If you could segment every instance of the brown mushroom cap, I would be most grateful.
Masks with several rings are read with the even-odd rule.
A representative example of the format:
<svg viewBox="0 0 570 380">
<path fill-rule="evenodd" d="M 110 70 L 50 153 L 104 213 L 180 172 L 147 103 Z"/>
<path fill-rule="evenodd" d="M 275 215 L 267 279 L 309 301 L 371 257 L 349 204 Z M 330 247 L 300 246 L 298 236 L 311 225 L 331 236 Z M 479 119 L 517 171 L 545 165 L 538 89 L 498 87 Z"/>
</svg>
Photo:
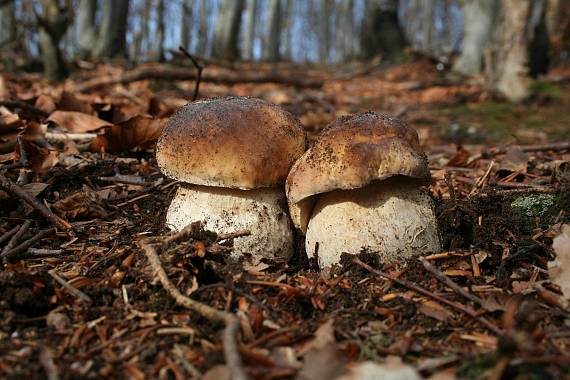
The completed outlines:
<svg viewBox="0 0 570 380">
<path fill-rule="evenodd" d="M 290 168 L 298 157 L 304 152 L 306 143 L 305 133 L 297 119 L 292 115 L 279 107 L 259 99 L 240 97 L 229 97 L 196 102 L 188 104 L 179 109 L 168 121 L 157 143 L 156 158 L 161 171 L 169 177 L 188 183 L 200 185 L 246 189 L 276 186 L 284 182 Z"/>
<path fill-rule="evenodd" d="M 291 169 L 286 182 L 286 191 L 293 223 L 305 231 L 314 201 L 309 198 L 314 195 L 339 189 L 346 190 L 364 187 L 374 181 L 381 180 L 397 175 L 401 175 L 425 181 L 429 180 L 430 174 L 426 158 L 420 148 L 417 132 L 400 120 L 381 113 L 368 112 L 338 119 L 323 131 L 315 145 L 303 154 Z"/>
</svg>

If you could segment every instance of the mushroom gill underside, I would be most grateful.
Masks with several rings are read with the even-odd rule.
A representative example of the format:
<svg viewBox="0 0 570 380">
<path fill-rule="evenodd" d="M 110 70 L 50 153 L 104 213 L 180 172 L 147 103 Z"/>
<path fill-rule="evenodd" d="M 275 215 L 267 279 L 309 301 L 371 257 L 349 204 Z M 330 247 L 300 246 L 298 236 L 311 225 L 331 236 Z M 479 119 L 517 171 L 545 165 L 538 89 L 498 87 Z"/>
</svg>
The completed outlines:
<svg viewBox="0 0 570 380">
<path fill-rule="evenodd" d="M 284 190 L 277 188 L 265 188 L 246 190 L 183 184 L 179 188 L 167 212 L 166 223 L 169 228 L 178 231 L 193 222 L 198 221 L 204 222 L 207 229 L 220 233 L 229 233 L 244 230 L 250 231 L 251 235 L 235 239 L 232 256 L 238 257 L 246 253 L 250 254 L 255 258 L 267 257 L 271 258 L 280 257 L 285 259 L 291 257 L 293 250 L 293 237 L 287 214 L 282 206 L 286 204 Z"/>
<path fill-rule="evenodd" d="M 397 259 L 407 259 L 423 254 L 439 251 L 441 247 L 432 200 L 426 191 L 420 188 L 407 177 L 395 177 L 382 181 L 374 182 L 365 187 L 351 190 L 337 190 L 319 195 L 306 231 L 306 250 L 309 257 L 317 256 L 321 268 L 340 262 L 342 253 L 357 254 L 364 250 L 378 254 L 381 262 L 388 262 Z"/>
</svg>

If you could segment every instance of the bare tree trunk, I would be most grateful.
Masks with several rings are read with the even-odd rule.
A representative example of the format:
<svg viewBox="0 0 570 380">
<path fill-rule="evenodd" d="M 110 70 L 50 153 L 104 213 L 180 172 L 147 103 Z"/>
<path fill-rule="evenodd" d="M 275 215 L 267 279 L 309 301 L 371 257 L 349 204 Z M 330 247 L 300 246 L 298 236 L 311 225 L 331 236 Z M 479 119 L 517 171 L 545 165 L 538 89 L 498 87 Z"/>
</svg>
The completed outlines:
<svg viewBox="0 0 570 380">
<path fill-rule="evenodd" d="M 100 32 L 94 54 L 97 58 L 108 58 L 127 57 L 126 44 L 127 19 L 129 7 L 129 0 L 103 0 L 103 11 Z"/>
<path fill-rule="evenodd" d="M 16 30 L 15 11 L 15 7 L 14 2 L 8 1 L 7 3 L 0 5 L 0 48 L 12 42 L 16 39 Z"/>
<path fill-rule="evenodd" d="M 80 56 L 83 58 L 87 58 L 91 56 L 94 47 L 97 41 L 96 18 L 97 0 L 80 0 L 77 19 L 78 34 L 79 34 L 78 42 L 80 51 Z"/>
<path fill-rule="evenodd" d="M 269 7 L 269 20 L 264 48 L 263 56 L 266 61 L 275 62 L 280 59 L 280 52 L 279 50 L 280 46 L 281 24 L 281 7 L 280 0 L 270 0 Z"/>
<path fill-rule="evenodd" d="M 331 35 L 330 20 L 332 12 L 332 4 L 331 0 L 321 0 L 321 17 L 320 22 L 319 45 L 319 55 L 321 63 L 327 63 L 329 58 Z"/>
<path fill-rule="evenodd" d="M 346 0 L 340 2 L 337 17 L 337 28 L 335 37 L 336 37 L 335 41 L 337 56 L 337 61 L 345 61 L 351 59 L 354 53 L 353 48 L 353 30 L 354 26 L 353 21 L 353 16 L 354 0 Z"/>
<path fill-rule="evenodd" d="M 532 0 L 503 0 L 494 37 L 493 45 L 489 52 L 486 63 L 488 84 L 490 88 L 505 96 L 508 100 L 516 102 L 525 100 L 530 95 L 530 88 L 528 50 L 529 44 L 527 32 L 527 28 L 531 12 L 531 6 Z"/>
<path fill-rule="evenodd" d="M 58 81 L 64 79 L 68 74 L 59 46 L 59 42 L 64 35 L 68 25 L 67 11 L 60 8 L 57 0 L 42 0 L 43 14 L 37 16 L 39 31 L 39 41 L 44 68 L 44 74 L 49 81 Z"/>
<path fill-rule="evenodd" d="M 200 17 L 199 30 L 198 34 L 199 36 L 198 47 L 198 51 L 200 55 L 205 56 L 207 52 L 209 41 L 208 31 L 209 29 L 209 18 L 208 16 L 209 12 L 208 10 L 209 0 L 202 0 L 200 6 L 200 14 L 199 19 Z"/>
<path fill-rule="evenodd" d="M 157 7 L 157 45 L 156 60 L 160 61 L 164 61 L 164 50 L 165 28 L 165 7 L 164 0 L 158 0 Z"/>
<path fill-rule="evenodd" d="M 244 0 L 223 0 L 219 11 L 215 29 L 212 54 L 215 58 L 226 59 L 234 59 L 239 57 L 238 40 L 239 42 L 239 32 L 241 24 L 242 14 L 244 8 L 245 2 Z"/>
<path fill-rule="evenodd" d="M 186 49 L 190 49 L 190 36 L 191 26 L 193 22 L 193 0 L 183 0 L 182 5 L 181 19 L 180 34 L 180 45 Z"/>
<path fill-rule="evenodd" d="M 370 58 L 377 54 L 382 54 L 387 57 L 392 58 L 400 54 L 405 44 L 404 36 L 398 21 L 398 0 L 367 0 L 366 2 L 365 19 L 364 17 L 361 33 L 361 53 L 364 58 Z"/>
<path fill-rule="evenodd" d="M 285 13 L 286 11 L 285 19 L 284 28 L 283 26 L 284 32 L 285 42 L 284 51 L 285 57 L 290 60 L 292 59 L 292 42 L 294 14 L 295 4 L 295 0 L 286 0 Z"/>
<path fill-rule="evenodd" d="M 244 55 L 245 59 L 249 60 L 253 60 L 254 56 L 253 51 L 254 42 L 255 38 L 255 29 L 257 12 L 258 4 L 258 0 L 248 0 L 247 5 L 247 26 L 244 38 Z"/>
</svg>

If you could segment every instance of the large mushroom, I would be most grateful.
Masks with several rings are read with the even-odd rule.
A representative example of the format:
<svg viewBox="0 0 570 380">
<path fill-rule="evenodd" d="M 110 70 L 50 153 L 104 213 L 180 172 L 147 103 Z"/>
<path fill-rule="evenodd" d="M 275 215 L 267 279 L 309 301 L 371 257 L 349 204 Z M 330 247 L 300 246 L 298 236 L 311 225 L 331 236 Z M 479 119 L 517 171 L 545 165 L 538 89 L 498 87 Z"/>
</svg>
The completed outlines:
<svg viewBox="0 0 570 380">
<path fill-rule="evenodd" d="M 205 222 L 207 228 L 220 233 L 227 233 L 248 229 L 252 235 L 235 240 L 233 254 L 249 253 L 257 257 L 289 257 L 292 253 L 292 232 L 286 210 L 286 201 L 283 185 L 289 170 L 295 161 L 304 152 L 306 143 L 305 134 L 297 119 L 291 114 L 276 106 L 255 98 L 230 97 L 197 102 L 184 105 L 169 119 L 157 143 L 156 158 L 161 171 L 166 175 L 182 182 L 167 212 L 166 224 L 172 229 L 180 230 L 190 223 L 200 220 Z"/>
<path fill-rule="evenodd" d="M 293 166 L 285 183 L 291 216 L 295 226 L 306 234 L 306 250 L 309 257 L 317 256 L 320 267 L 326 267 L 339 262 L 342 253 L 357 254 L 363 250 L 377 253 L 384 262 L 396 259 L 406 259 L 420 254 L 441 250 L 432 198 L 420 186 L 429 182 L 430 174 L 425 155 L 421 152 L 417 133 L 401 121 L 383 114 L 369 112 L 339 119 L 324 130 L 315 144 Z"/>
</svg>

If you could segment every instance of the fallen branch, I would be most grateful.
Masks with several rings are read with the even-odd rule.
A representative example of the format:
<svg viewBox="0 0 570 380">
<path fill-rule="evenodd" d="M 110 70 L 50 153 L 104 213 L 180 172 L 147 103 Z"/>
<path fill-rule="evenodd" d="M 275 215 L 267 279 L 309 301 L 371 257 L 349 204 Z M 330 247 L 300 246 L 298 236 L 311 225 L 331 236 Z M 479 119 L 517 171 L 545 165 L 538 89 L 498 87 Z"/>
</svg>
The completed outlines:
<svg viewBox="0 0 570 380">
<path fill-rule="evenodd" d="M 460 286 L 439 270 L 425 258 L 423 256 L 420 260 L 426 270 L 432 274 L 436 279 L 444 284 L 453 290 L 460 295 L 477 304 L 483 307 L 483 303 L 482 299 L 475 295 L 466 291 Z"/>
<path fill-rule="evenodd" d="M 475 310 L 468 306 L 457 303 L 435 294 L 408 281 L 390 275 L 375 269 L 357 258 L 353 259 L 353 263 L 363 268 L 368 271 L 377 275 L 385 279 L 389 280 L 407 288 L 418 293 L 429 297 L 439 302 L 447 305 L 471 317 L 493 332 L 498 335 L 502 335 L 502 330 L 487 319 L 479 315 Z"/>
<path fill-rule="evenodd" d="M 0 187 L 9 192 L 21 198 L 25 202 L 27 203 L 45 217 L 49 221 L 53 224 L 61 226 L 66 229 L 72 228 L 71 224 L 70 224 L 65 220 L 57 216 L 52 212 L 43 204 L 37 200 L 31 195 L 20 187 L 15 184 L 7 178 L 4 174 L 0 173 Z"/>
<path fill-rule="evenodd" d="M 86 294 L 73 286 L 70 284 L 57 274 L 56 270 L 49 270 L 48 274 L 57 282 L 66 289 L 73 295 L 87 303 L 92 303 L 92 299 Z"/>
<path fill-rule="evenodd" d="M 524 152 L 530 153 L 531 152 L 557 151 L 570 150 L 570 141 L 562 141 L 558 142 L 545 144 L 519 145 L 514 145 L 507 147 L 500 147 L 492 148 L 487 151 L 484 151 L 469 158 L 469 162 L 473 162 L 482 158 L 492 157 L 496 155 L 505 154 L 509 148 L 517 148 Z"/>
<path fill-rule="evenodd" d="M 6 231 L 1 237 L 0 235 L 0 244 L 2 244 L 6 241 L 10 239 L 20 228 L 20 226 L 15 226 L 10 230 Z"/>
<path fill-rule="evenodd" d="M 98 135 L 94 133 L 78 133 L 56 132 L 45 132 L 45 139 L 50 142 L 55 142 L 78 141 L 84 141 L 91 140 L 97 137 Z"/>
<path fill-rule="evenodd" d="M 118 84 L 127 84 L 138 81 L 147 80 L 166 80 L 170 81 L 193 80 L 197 80 L 197 74 L 194 70 L 190 70 L 185 68 L 167 67 L 143 67 L 125 73 L 119 76 L 96 78 L 89 80 L 75 86 L 74 91 L 79 92 L 89 92 L 100 88 Z M 320 88 L 323 84 L 323 80 L 297 78 L 290 76 L 285 76 L 278 73 L 273 73 L 265 74 L 257 72 L 241 72 L 237 73 L 227 72 L 215 72 L 209 69 L 208 73 L 202 76 L 201 81 L 228 84 L 255 83 L 276 83 L 290 85 L 301 88 Z"/>
<path fill-rule="evenodd" d="M 1 256 L 3 258 L 3 262 L 6 263 L 14 261 L 18 255 L 28 250 L 31 246 L 55 231 L 52 229 L 47 229 L 39 232 L 34 236 L 15 247 L 2 253 Z"/>
<path fill-rule="evenodd" d="M 28 230 L 31 224 L 30 220 L 26 220 L 19 228 L 18 230 L 12 237 L 8 243 L 3 249 L 2 252 L 2 256 L 4 256 L 6 252 L 11 251 L 21 239 Z"/>
<path fill-rule="evenodd" d="M 174 284 L 169 279 L 160 261 L 159 252 L 171 242 L 179 241 L 192 234 L 197 226 L 191 225 L 171 237 L 164 240 L 163 244 L 155 244 L 144 241 L 139 243 L 140 248 L 142 249 L 147 258 L 155 276 L 160 282 L 164 288 L 168 293 L 178 304 L 199 314 L 203 317 L 212 321 L 224 323 L 225 327 L 222 337 L 224 350 L 224 354 L 231 378 L 234 380 L 244 380 L 248 378 L 244 370 L 238 347 L 237 338 L 239 330 L 239 320 L 231 313 L 220 311 L 214 308 L 189 298 L 182 294 Z"/>
<path fill-rule="evenodd" d="M 553 191 L 552 187 L 541 185 L 537 185 L 525 183 L 513 182 L 497 181 L 488 184 L 488 187 L 496 187 L 504 189 L 531 189 L 538 192 L 545 192 L 547 193 Z M 454 179 L 458 182 L 474 185 L 477 183 L 477 180 L 465 177 L 459 176 L 455 176 Z"/>
</svg>

